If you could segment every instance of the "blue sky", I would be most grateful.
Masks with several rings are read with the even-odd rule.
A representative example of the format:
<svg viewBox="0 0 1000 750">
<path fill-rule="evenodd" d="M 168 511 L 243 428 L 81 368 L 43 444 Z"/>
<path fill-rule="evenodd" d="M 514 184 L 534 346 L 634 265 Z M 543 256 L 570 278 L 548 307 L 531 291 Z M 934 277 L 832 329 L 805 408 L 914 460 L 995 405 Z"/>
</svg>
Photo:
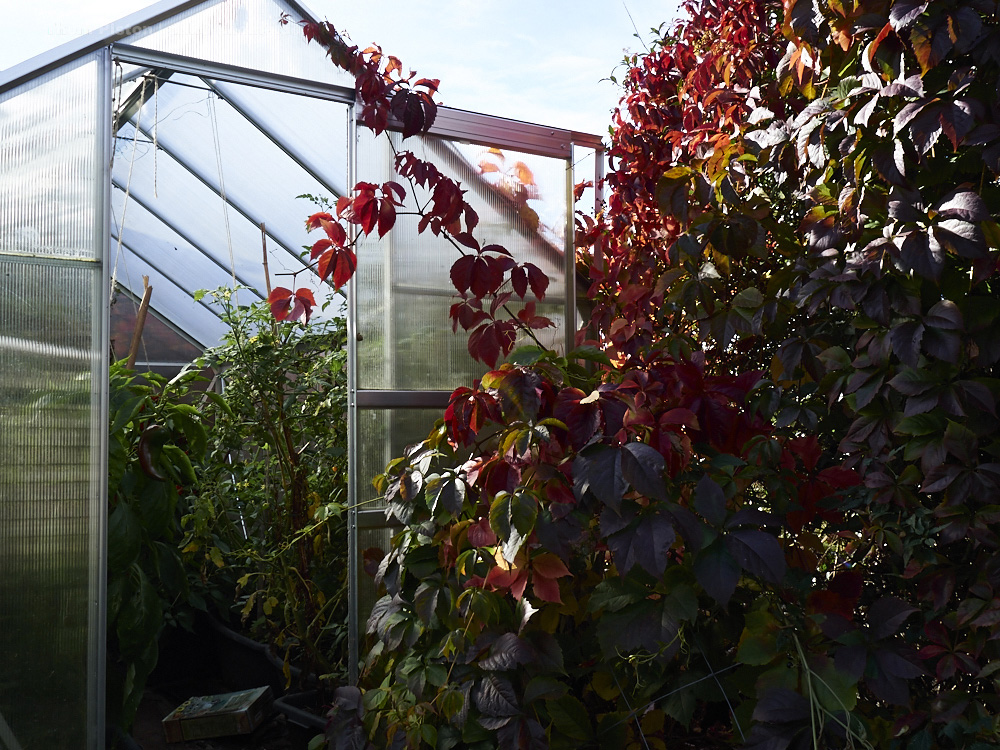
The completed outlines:
<svg viewBox="0 0 1000 750">
<path fill-rule="evenodd" d="M 309 0 L 305 5 L 343 29 L 362 47 L 375 42 L 422 75 L 441 79 L 441 102 L 456 107 L 606 136 L 611 112 L 621 92 L 608 80 L 627 50 L 637 51 L 652 38 L 650 28 L 676 18 L 676 3 L 671 0 L 412 0 L 394 3 L 330 0 Z M 33 0 L 29 17 L 25 17 L 23 0 L 0 0 L 0 12 L 6 20 L 0 27 L 0 69 L 6 68 L 149 5 L 149 0 Z"/>
</svg>

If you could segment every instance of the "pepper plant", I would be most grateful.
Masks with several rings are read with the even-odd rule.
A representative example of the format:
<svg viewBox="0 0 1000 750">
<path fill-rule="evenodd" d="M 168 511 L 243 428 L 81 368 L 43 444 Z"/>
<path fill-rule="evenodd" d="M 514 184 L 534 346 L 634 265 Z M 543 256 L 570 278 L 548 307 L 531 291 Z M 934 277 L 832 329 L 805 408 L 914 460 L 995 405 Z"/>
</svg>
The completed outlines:
<svg viewBox="0 0 1000 750">
<path fill-rule="evenodd" d="M 346 332 L 343 318 L 330 317 L 310 325 L 276 325 L 267 304 L 238 305 L 239 290 L 221 289 L 212 294 L 222 306 L 229 329 L 220 345 L 207 351 L 200 364 L 213 369 L 223 384 L 223 396 L 210 404 L 204 414 L 212 424 L 205 467 L 198 484 L 198 497 L 185 520 L 187 552 L 200 558 L 202 575 L 211 587 L 224 620 L 231 618 L 274 649 L 290 684 L 293 666 L 301 669 L 304 683 L 321 676 L 334 681 L 346 674 L 346 527 L 342 512 L 346 498 Z"/>
<path fill-rule="evenodd" d="M 133 721 L 147 680 L 158 661 L 159 637 L 166 626 L 192 627 L 195 612 L 205 606 L 197 587 L 191 588 L 180 544 L 183 535 L 181 521 L 206 453 L 208 437 L 198 399 L 215 397 L 214 393 L 204 396 L 196 385 L 205 380 L 197 370 L 185 370 L 170 381 L 154 373 L 138 374 L 126 368 L 124 360 L 110 365 L 108 554 L 108 715 L 111 722 L 127 731 Z"/>
</svg>

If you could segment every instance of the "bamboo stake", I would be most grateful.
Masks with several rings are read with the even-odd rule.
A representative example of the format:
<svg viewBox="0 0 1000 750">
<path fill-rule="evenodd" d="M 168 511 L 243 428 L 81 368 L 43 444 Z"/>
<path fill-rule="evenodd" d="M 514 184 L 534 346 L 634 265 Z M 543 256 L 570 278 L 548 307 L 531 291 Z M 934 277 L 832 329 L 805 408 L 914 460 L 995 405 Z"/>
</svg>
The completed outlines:
<svg viewBox="0 0 1000 750">
<path fill-rule="evenodd" d="M 261 222 L 260 227 L 262 234 L 263 258 L 263 265 L 265 276 L 266 291 L 267 291 L 269 302 L 272 289 L 270 280 L 267 255 L 266 236 L 266 232 L 265 223 Z"/>
<path fill-rule="evenodd" d="M 143 276 L 144 294 L 137 314 L 136 323 L 132 339 L 127 362 L 127 368 L 130 370 L 134 369 L 138 351 L 140 344 L 153 287 L 149 283 L 149 276 Z"/>
</svg>

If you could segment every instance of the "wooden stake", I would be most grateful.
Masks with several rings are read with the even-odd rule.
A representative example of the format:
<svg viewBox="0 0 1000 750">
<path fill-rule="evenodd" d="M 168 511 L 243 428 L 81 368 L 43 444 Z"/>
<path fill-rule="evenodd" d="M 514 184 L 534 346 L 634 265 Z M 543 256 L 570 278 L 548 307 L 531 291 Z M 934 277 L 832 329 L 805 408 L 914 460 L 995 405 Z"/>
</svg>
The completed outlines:
<svg viewBox="0 0 1000 750">
<path fill-rule="evenodd" d="M 142 301 L 139 308 L 136 320 L 136 325 L 133 334 L 126 367 L 130 370 L 134 369 L 136 359 L 143 331 L 152 291 L 152 287 L 149 283 L 149 276 L 143 276 L 144 293 Z"/>
<path fill-rule="evenodd" d="M 263 265 L 265 276 L 265 282 L 268 299 L 269 301 L 272 289 L 269 274 L 266 241 L 266 232 L 265 223 L 261 222 L 260 227 L 262 234 L 263 260 Z"/>
</svg>

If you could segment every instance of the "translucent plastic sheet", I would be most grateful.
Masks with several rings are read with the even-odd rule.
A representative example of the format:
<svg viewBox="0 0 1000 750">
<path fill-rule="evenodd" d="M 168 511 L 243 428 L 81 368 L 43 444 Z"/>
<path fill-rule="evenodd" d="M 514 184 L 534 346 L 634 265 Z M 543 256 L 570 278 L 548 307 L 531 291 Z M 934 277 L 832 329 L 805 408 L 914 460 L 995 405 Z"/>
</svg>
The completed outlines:
<svg viewBox="0 0 1000 750">
<path fill-rule="evenodd" d="M 106 427 L 105 415 L 95 409 L 95 391 L 99 391 L 99 343 L 92 339 L 90 322 L 95 314 L 94 299 L 98 294 L 100 266 L 80 263 L 56 265 L 0 261 L 5 293 L 0 296 L 0 467 L 0 653 L 0 712 L 21 747 L 77 747 L 96 730 L 88 725 L 88 676 L 95 667 L 90 661 L 93 644 L 88 619 L 94 594 L 92 546 L 102 508 L 97 490 L 101 465 L 93 465 L 95 440 Z"/>
<path fill-rule="evenodd" d="M 315 238 L 306 233 L 304 219 L 319 208 L 301 193 L 334 200 L 347 181 L 347 106 L 340 104 L 176 74 L 147 83 L 143 102 L 117 130 L 113 174 L 113 260 L 115 277 L 123 286 L 141 297 L 141 274 L 122 265 L 132 253 L 179 292 L 154 293 L 153 307 L 206 347 L 218 343 L 219 326 L 207 318 L 192 297 L 197 290 L 242 284 L 257 291 L 239 300 L 243 304 L 267 297 L 261 224 L 266 228 L 267 268 L 271 286 L 308 287 L 316 291 L 317 301 L 335 300 L 327 314 L 337 314 L 342 307 L 332 289 L 319 283 L 302 255 Z M 314 127 L 294 136 L 289 116 L 329 122 L 326 132 Z M 122 236 L 123 251 L 118 251 L 117 237 Z"/>
<path fill-rule="evenodd" d="M 392 232 L 381 240 L 370 237 L 360 245 L 357 290 L 358 327 L 363 339 L 358 345 L 358 384 L 361 389 L 417 390 L 451 390 L 460 385 L 469 385 L 486 370 L 469 358 L 466 335 L 453 333 L 447 311 L 456 299 L 449 272 L 459 250 L 431 232 L 417 233 L 417 216 L 400 217 Z M 411 149 L 419 157 L 435 164 L 443 173 L 461 182 L 468 200 L 480 217 L 475 234 L 482 245 L 497 243 L 507 248 L 518 262 L 530 261 L 542 269 L 551 280 L 544 301 L 537 301 L 537 312 L 551 318 L 556 326 L 537 333 L 544 346 L 563 350 L 565 289 L 566 164 L 563 160 L 462 144 L 426 137 L 397 144 L 398 149 Z M 392 178 L 393 152 L 384 137 L 374 139 L 366 132 L 360 135 L 359 178 L 377 184 Z M 507 306 L 515 314 L 521 306 L 515 297 Z M 412 203 L 403 210 L 414 211 Z"/>
<path fill-rule="evenodd" d="M 102 265 L 102 208 L 98 151 L 98 53 L 39 78 L 0 97 L 0 276 L 4 282 L 0 301 L 0 613 L 0 729 L 5 734 L 2 744 L 13 747 L 98 747 L 97 659 L 104 636 L 95 626 L 99 619 L 100 547 L 103 501 L 100 489 L 104 468 L 98 451 L 107 425 L 100 395 L 104 387 L 99 331 Z"/>
<path fill-rule="evenodd" d="M 349 74 L 333 65 L 318 44 L 305 44 L 297 13 L 285 3 L 256 0 L 221 0 L 215 3 L 207 3 L 148 28 L 135 29 L 132 35 L 123 39 L 124 43 L 185 56 L 299 78 L 353 87 L 354 83 Z M 290 15 L 290 23 L 282 25 L 280 21 L 283 12 Z"/>
<path fill-rule="evenodd" d="M 97 156 L 97 66 L 92 60 L 73 63 L 73 69 L 60 75 L 47 74 L 0 97 L 0 252 L 53 257 L 94 259 L 98 256 L 94 242 L 95 222 L 94 205 L 99 196 L 100 183 Z"/>
</svg>

